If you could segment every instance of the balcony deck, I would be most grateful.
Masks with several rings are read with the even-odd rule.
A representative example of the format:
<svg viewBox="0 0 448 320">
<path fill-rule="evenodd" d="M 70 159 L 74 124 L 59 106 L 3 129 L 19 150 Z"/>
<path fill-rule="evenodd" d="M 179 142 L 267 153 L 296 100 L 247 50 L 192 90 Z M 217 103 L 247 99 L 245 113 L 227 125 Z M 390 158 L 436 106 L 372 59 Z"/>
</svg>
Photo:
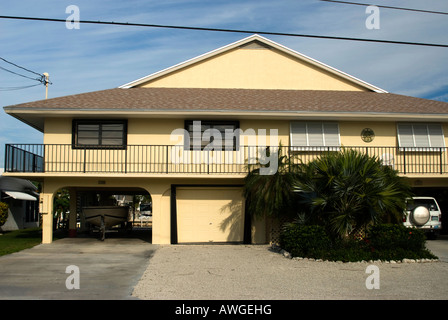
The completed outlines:
<svg viewBox="0 0 448 320">
<path fill-rule="evenodd" d="M 5 151 L 5 173 L 19 173 L 54 174 L 60 175 L 67 174 L 123 174 L 132 175 L 139 174 L 176 175 L 244 175 L 257 164 L 260 159 L 266 158 L 266 147 L 241 146 L 235 150 L 218 151 L 214 150 L 190 150 L 178 145 L 128 145 L 121 148 L 95 148 L 89 147 L 73 148 L 71 144 L 7 144 Z M 448 163 L 447 148 L 408 148 L 388 146 L 377 147 L 344 146 L 345 149 L 353 149 L 381 159 L 385 165 L 392 166 L 401 175 L 428 175 L 432 176 L 448 174 Z M 285 155 L 294 155 L 291 159 L 292 163 L 309 162 L 325 152 L 338 152 L 341 148 L 329 147 L 297 147 L 283 146 L 281 152 Z"/>
</svg>

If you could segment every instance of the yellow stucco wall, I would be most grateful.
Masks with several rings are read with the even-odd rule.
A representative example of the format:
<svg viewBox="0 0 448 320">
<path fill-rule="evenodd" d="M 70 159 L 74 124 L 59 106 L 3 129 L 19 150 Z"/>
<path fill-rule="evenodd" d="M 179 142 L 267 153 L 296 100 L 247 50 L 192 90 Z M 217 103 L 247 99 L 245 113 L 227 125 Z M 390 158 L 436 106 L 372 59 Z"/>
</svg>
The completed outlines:
<svg viewBox="0 0 448 320">
<path fill-rule="evenodd" d="M 349 146 L 356 146 L 360 145 L 367 146 L 398 146 L 397 129 L 397 123 L 406 123 L 407 121 L 367 121 L 340 121 L 339 123 L 341 140 L 341 144 Z M 373 130 L 375 134 L 375 138 L 372 142 L 368 143 L 363 142 L 361 138 L 361 131 L 365 128 L 369 128 Z M 445 141 L 445 146 L 448 147 L 448 123 L 441 123 Z M 410 123 L 417 123 L 420 121 L 413 121 Z M 426 123 L 423 119 L 420 123 Z"/>
<path fill-rule="evenodd" d="M 341 140 L 341 145 L 352 146 L 397 146 L 397 122 L 393 121 L 338 121 Z M 163 119 L 147 118 L 132 118 L 128 120 L 128 145 L 175 145 L 179 140 L 171 140 L 170 135 L 174 129 L 184 129 L 184 119 L 178 118 Z M 270 143 L 269 136 L 272 130 L 277 130 L 279 142 L 283 145 L 289 145 L 290 124 L 290 120 L 240 119 L 240 127 L 247 138 L 250 134 L 250 128 L 258 135 L 263 136 L 264 129 L 268 137 L 265 142 Z M 44 144 L 72 144 L 72 118 L 57 118 L 47 118 L 45 121 Z M 375 137 L 373 141 L 369 143 L 365 143 L 361 138 L 361 131 L 365 128 L 369 128 L 374 131 Z M 448 123 L 443 123 L 442 125 L 445 138 L 445 145 L 448 146 Z M 243 137 L 242 141 L 244 145 L 250 144 L 251 140 Z M 218 116 L 213 120 L 220 120 Z M 236 116 L 233 120 L 239 120 Z"/>
<path fill-rule="evenodd" d="M 339 122 L 339 127 L 341 140 L 341 144 L 347 146 L 397 146 L 396 127 L 396 122 Z M 369 128 L 373 130 L 375 134 L 374 140 L 368 143 L 364 142 L 361 138 L 361 133 L 364 128 Z"/>
<path fill-rule="evenodd" d="M 225 176 L 212 178 L 202 175 L 201 177 L 188 175 L 174 178 L 167 175 L 163 178 L 146 177 L 142 175 L 119 174 L 118 172 L 105 175 L 100 173 L 84 177 L 79 174 L 61 173 L 59 177 L 44 177 L 44 189 L 41 195 L 44 231 L 43 236 L 43 243 L 51 242 L 52 232 L 52 196 L 59 188 L 66 187 L 76 188 L 80 187 L 99 188 L 97 187 L 116 188 L 122 187 L 139 188 L 146 190 L 151 194 L 153 203 L 153 243 L 165 244 L 170 243 L 170 184 L 227 184 L 232 183 L 243 184 L 243 175 L 238 179 Z M 396 122 L 354 121 L 339 121 L 339 128 L 341 145 L 346 146 L 373 147 L 388 146 L 393 147 L 397 146 L 396 127 Z M 177 143 L 169 138 L 173 129 L 184 128 L 184 119 L 170 119 L 130 118 L 128 122 L 128 145 L 172 145 Z M 247 135 L 251 129 L 257 134 L 263 133 L 263 129 L 269 136 L 271 128 L 277 130 L 278 140 L 285 146 L 289 145 L 290 139 L 290 120 L 240 119 L 241 130 Z M 45 123 L 44 143 L 49 144 L 67 144 L 67 150 L 71 149 L 72 118 L 48 118 Z M 266 224 L 262 221 L 253 221 L 252 228 L 252 235 L 253 241 L 259 243 L 266 240 Z M 411 180 L 417 185 L 421 185 L 420 180 L 424 179 L 423 186 L 431 185 L 438 186 L 446 182 L 436 175 L 429 177 L 418 175 Z M 63 156 L 57 153 L 53 153 L 54 159 L 61 163 L 74 160 L 70 157 L 79 157 L 80 151 L 73 151 Z M 365 128 L 371 128 L 375 133 L 375 139 L 369 144 L 361 140 L 361 131 Z M 263 140 L 259 135 L 255 143 L 265 142 L 269 144 L 276 141 Z M 242 137 L 242 144 L 247 145 L 253 141 Z M 448 124 L 443 124 L 446 141 L 447 140 Z M 46 153 L 47 161 L 51 158 L 49 153 Z M 388 152 L 388 150 L 381 150 L 381 155 Z M 128 161 L 132 161 L 132 156 L 128 156 Z"/>
<path fill-rule="evenodd" d="M 72 140 L 72 118 L 68 117 L 57 117 L 53 118 L 46 118 L 44 125 L 44 131 L 43 144 L 71 144 Z"/>
<path fill-rule="evenodd" d="M 141 84 L 140 87 L 166 87 L 215 88 L 271 89 L 331 90 L 345 90 L 358 91 L 366 89 L 302 60 L 286 54 L 273 48 L 256 49 L 236 48 L 188 66 L 176 71 Z"/>
<path fill-rule="evenodd" d="M 397 142 L 396 133 L 397 135 L 396 122 L 352 121 L 338 121 L 341 140 L 341 145 L 354 146 L 364 145 L 373 146 L 396 146 Z M 184 129 L 184 119 L 132 118 L 128 120 L 128 133 L 127 140 L 129 145 L 173 145 L 181 141 L 178 139 L 171 140 L 171 134 L 174 129 Z M 239 121 L 243 134 L 241 140 L 243 145 L 251 144 L 251 141 L 271 143 L 269 137 L 277 133 L 278 141 L 285 145 L 289 145 L 290 135 L 290 120 L 283 120 L 243 119 Z M 45 122 L 44 144 L 72 144 L 72 118 L 47 118 Z M 365 128 L 371 128 L 375 133 L 375 137 L 373 141 L 369 143 L 365 143 L 361 138 L 361 131 Z M 448 124 L 443 124 L 446 140 L 448 137 Z M 257 139 L 252 141 L 249 137 L 253 131 L 257 135 Z M 218 116 L 213 120 L 220 120 Z M 277 139 L 272 141 L 274 144 Z"/>
<path fill-rule="evenodd" d="M 44 139 L 45 144 L 61 144 L 65 146 L 48 146 L 45 152 L 46 156 L 46 171 L 79 171 L 124 171 L 123 164 L 127 161 L 127 172 L 158 171 L 184 172 L 185 168 L 174 161 L 181 155 L 190 162 L 198 160 L 203 164 L 214 162 L 222 163 L 226 161 L 244 166 L 244 161 L 252 150 L 243 147 L 238 151 L 230 151 L 206 154 L 200 151 L 189 151 L 183 150 L 183 131 L 172 135 L 173 129 L 184 129 L 184 119 L 134 118 L 128 119 L 128 130 L 127 141 L 130 148 L 117 150 L 71 149 L 72 135 L 71 118 L 50 118 L 46 120 Z M 388 122 L 370 121 L 338 121 L 341 146 L 366 148 L 383 147 L 389 147 L 389 149 L 374 149 L 378 156 L 388 153 L 397 153 L 392 149 L 398 145 L 397 132 L 397 123 L 393 121 Z M 240 146 L 264 146 L 281 144 L 287 147 L 290 143 L 290 120 L 243 119 L 239 121 L 241 131 Z M 366 142 L 361 139 L 361 131 L 366 128 L 373 129 L 375 136 L 372 142 Z M 448 124 L 443 124 L 445 139 L 448 146 Z M 179 146 L 177 147 L 165 148 L 165 146 Z M 145 166 L 150 162 L 152 167 Z M 197 167 L 198 170 L 207 169 Z M 69 162 L 71 167 L 66 167 Z M 84 159 L 88 159 L 86 165 Z"/>
</svg>

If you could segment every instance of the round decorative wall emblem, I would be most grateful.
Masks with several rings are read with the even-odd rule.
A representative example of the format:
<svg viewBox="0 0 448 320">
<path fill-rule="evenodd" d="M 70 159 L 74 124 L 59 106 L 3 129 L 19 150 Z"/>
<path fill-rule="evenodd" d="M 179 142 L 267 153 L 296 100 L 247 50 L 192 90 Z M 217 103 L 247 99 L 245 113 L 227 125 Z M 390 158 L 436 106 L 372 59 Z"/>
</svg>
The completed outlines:
<svg viewBox="0 0 448 320">
<path fill-rule="evenodd" d="M 373 130 L 369 128 L 364 128 L 361 133 L 361 137 L 363 141 L 368 143 L 374 140 L 375 135 Z"/>
</svg>

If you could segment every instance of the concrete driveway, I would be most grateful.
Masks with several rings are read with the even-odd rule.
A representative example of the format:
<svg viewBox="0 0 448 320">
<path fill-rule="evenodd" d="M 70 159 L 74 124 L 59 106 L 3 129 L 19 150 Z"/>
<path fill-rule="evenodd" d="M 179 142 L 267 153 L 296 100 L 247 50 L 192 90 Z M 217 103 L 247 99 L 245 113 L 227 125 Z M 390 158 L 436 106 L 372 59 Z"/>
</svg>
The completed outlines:
<svg viewBox="0 0 448 320">
<path fill-rule="evenodd" d="M 448 235 L 442 235 L 437 238 L 437 240 L 430 240 L 426 242 L 426 247 L 442 261 L 444 262 L 448 262 Z"/>
<path fill-rule="evenodd" d="M 134 299 L 131 295 L 133 286 L 137 283 L 147 266 L 157 247 L 139 238 L 109 238 L 102 242 L 94 238 L 66 238 L 55 241 L 51 244 L 42 244 L 20 252 L 0 257 L 0 299 L 24 299 L 99 300 L 109 300 Z M 79 289 L 74 288 L 75 283 L 76 270 L 71 269 L 67 270 L 67 266 L 75 266 L 79 268 Z M 67 279 L 71 290 L 67 288 L 66 283 Z"/>
<path fill-rule="evenodd" d="M 448 299 L 448 263 L 442 262 L 390 264 L 386 263 L 374 263 L 379 273 L 379 289 L 368 289 L 365 282 L 371 273 L 366 273 L 369 263 L 343 263 L 294 260 L 285 258 L 265 245 L 153 245 L 141 239 L 121 238 L 109 238 L 102 242 L 92 238 L 66 238 L 17 253 L 0 257 L 0 299 L 33 299 L 94 300 L 103 299 L 122 300 L 126 299 L 201 300 L 244 300 L 351 299 Z M 79 289 L 67 289 L 66 282 L 73 284 L 74 272 L 66 273 L 67 266 L 77 266 L 79 270 Z M 448 240 L 440 244 L 446 248 Z"/>
</svg>

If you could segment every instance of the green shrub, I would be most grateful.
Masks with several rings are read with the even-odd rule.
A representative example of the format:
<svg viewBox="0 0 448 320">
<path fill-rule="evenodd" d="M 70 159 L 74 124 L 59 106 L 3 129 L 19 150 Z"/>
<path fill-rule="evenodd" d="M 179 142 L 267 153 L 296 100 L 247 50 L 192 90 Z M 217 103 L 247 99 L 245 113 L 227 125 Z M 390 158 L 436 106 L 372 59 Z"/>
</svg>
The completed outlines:
<svg viewBox="0 0 448 320">
<path fill-rule="evenodd" d="M 392 260 L 413 259 L 431 259 L 438 258 L 429 251 L 425 249 L 420 250 L 416 251 L 407 250 L 402 248 L 397 248 L 393 249 L 386 249 L 379 251 L 374 251 L 372 252 L 370 260 L 379 260 L 388 261 Z"/>
<path fill-rule="evenodd" d="M 291 253 L 292 256 L 319 258 L 331 249 L 332 245 L 331 241 L 322 226 L 314 225 L 306 226 L 308 225 L 301 225 L 294 223 L 286 225 L 280 236 L 280 246 L 285 250 Z"/>
<path fill-rule="evenodd" d="M 365 260 L 371 260 L 371 256 L 372 254 L 369 247 L 362 241 L 357 240 L 353 239 L 337 239 L 333 244 L 333 248 L 324 255 L 321 259 L 333 261 L 353 262 Z"/>
<path fill-rule="evenodd" d="M 0 226 L 3 226 L 5 224 L 8 217 L 8 205 L 6 203 L 2 202 L 0 202 Z"/>
<path fill-rule="evenodd" d="M 285 226 L 280 235 L 280 246 L 294 257 L 302 257 L 336 261 L 350 262 L 376 260 L 399 260 L 406 259 L 438 258 L 429 251 L 425 249 L 425 234 L 420 230 L 407 228 L 402 225 L 390 225 L 384 224 L 371 227 L 366 238 L 361 240 L 350 238 L 341 239 L 337 238 L 331 239 L 328 235 L 323 226 L 315 225 L 304 225 L 296 223 L 290 223 Z"/>
<path fill-rule="evenodd" d="M 367 240 L 370 241 L 370 246 L 376 251 L 382 251 L 402 249 L 415 252 L 419 252 L 425 248 L 425 244 L 426 238 L 424 232 L 421 230 L 413 228 L 408 228 L 403 225 L 397 224 L 382 224 L 374 226 L 369 229 Z"/>
</svg>

